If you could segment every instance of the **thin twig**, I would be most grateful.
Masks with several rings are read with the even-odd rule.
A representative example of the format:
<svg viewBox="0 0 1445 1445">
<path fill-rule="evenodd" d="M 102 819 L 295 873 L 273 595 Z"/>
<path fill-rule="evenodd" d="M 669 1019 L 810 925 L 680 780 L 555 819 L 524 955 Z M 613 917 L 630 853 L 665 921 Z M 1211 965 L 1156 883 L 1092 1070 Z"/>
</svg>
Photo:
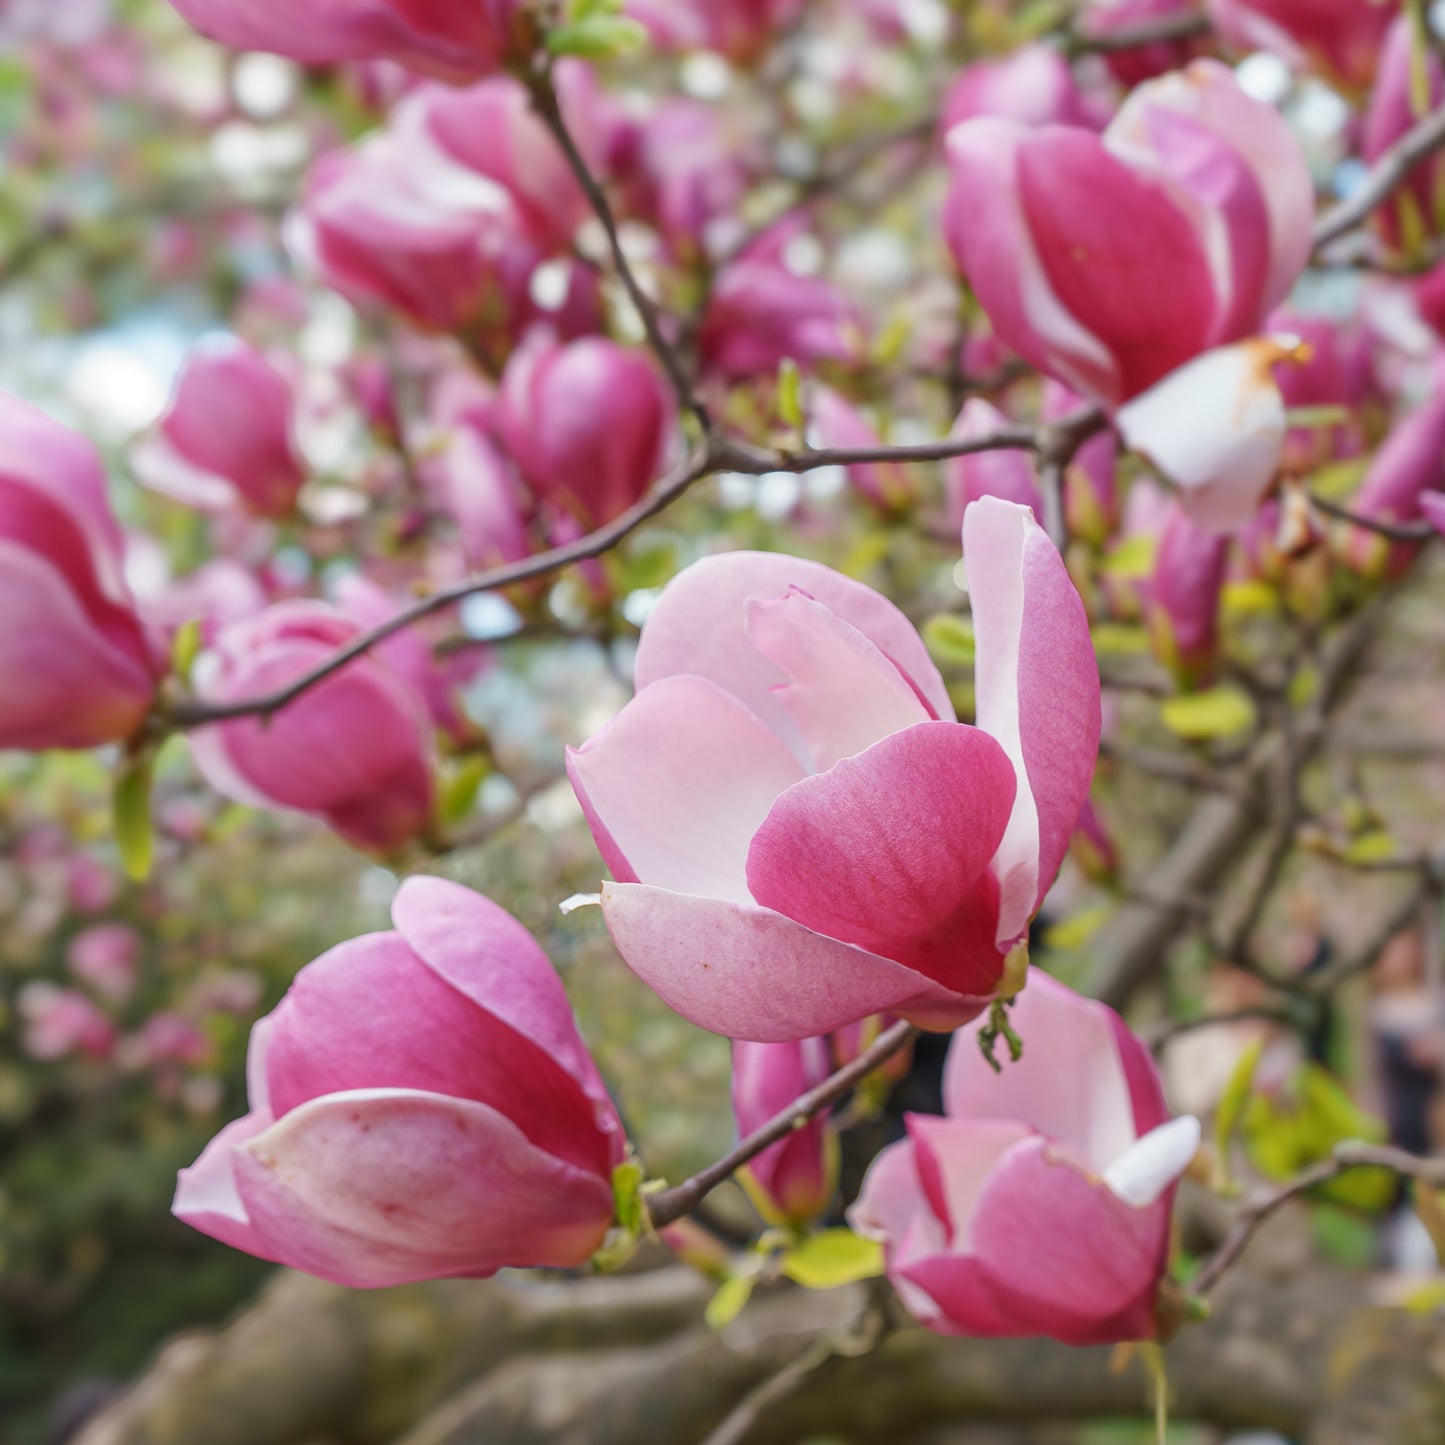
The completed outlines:
<svg viewBox="0 0 1445 1445">
<path fill-rule="evenodd" d="M 679 1185 L 656 1194 L 649 1201 L 649 1214 L 654 1228 L 662 1228 L 686 1216 L 709 1193 L 771 1145 L 788 1136 L 850 1092 L 854 1086 L 910 1044 L 922 1032 L 915 1025 L 899 1021 L 882 1034 L 871 1047 L 816 1088 L 798 1098 L 792 1105 L 745 1139 L 721 1159 Z"/>
<path fill-rule="evenodd" d="M 1139 49 L 1155 44 L 1181 42 L 1206 36 L 1212 31 L 1209 16 L 1185 13 L 1172 15 L 1107 32 L 1074 31 L 1063 39 L 1065 55 L 1074 58 L 1089 54 L 1107 54 Z"/>
<path fill-rule="evenodd" d="M 1366 181 L 1352 194 L 1329 211 L 1317 221 L 1313 234 L 1314 250 L 1317 258 L 1322 248 L 1366 221 L 1392 194 L 1417 164 L 1445 145 L 1445 106 L 1429 114 L 1387 151 L 1372 168 Z"/>
<path fill-rule="evenodd" d="M 1396 1148 L 1349 1141 L 1336 1146 L 1330 1157 L 1308 1168 L 1283 1185 L 1260 1195 L 1244 1208 L 1222 1244 L 1204 1264 L 1189 1288 L 1198 1297 L 1207 1294 L 1239 1259 L 1263 1225 L 1293 1199 L 1338 1178 L 1342 1174 L 1360 1168 L 1380 1168 L 1436 1188 L 1445 1188 L 1445 1158 L 1417 1156 Z"/>
<path fill-rule="evenodd" d="M 1439 532 L 1427 521 L 1396 523 L 1366 517 L 1353 513 L 1346 506 L 1312 494 L 1309 501 L 1318 510 L 1333 518 L 1376 534 L 1396 543 L 1424 543 L 1437 536 Z"/>
</svg>

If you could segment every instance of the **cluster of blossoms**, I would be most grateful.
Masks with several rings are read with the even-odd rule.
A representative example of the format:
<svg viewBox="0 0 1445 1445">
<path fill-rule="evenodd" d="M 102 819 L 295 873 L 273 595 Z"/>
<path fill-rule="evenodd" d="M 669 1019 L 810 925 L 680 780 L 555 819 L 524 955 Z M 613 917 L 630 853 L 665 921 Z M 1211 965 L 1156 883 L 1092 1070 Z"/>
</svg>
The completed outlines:
<svg viewBox="0 0 1445 1445">
<path fill-rule="evenodd" d="M 939 140 L 950 183 L 937 228 L 978 309 L 926 362 L 1002 378 L 953 421 L 941 507 L 962 543 L 975 673 L 962 709 L 912 620 L 878 591 L 819 562 L 750 549 L 703 556 L 646 599 L 627 706 L 567 754 L 566 772 L 607 869 L 599 909 L 626 965 L 684 1018 L 732 1041 L 737 1128 L 751 1134 L 862 1053 L 887 1020 L 952 1032 L 942 1116 L 918 1115 L 873 1164 L 849 1220 L 882 1243 L 899 1296 L 929 1329 L 1093 1344 L 1166 1335 L 1172 1198 L 1200 1145 L 1194 1118 L 1171 1119 L 1150 1054 L 1116 1014 L 1029 966 L 1028 936 L 1077 834 L 1110 851 L 1088 802 L 1103 722 L 1092 622 L 1135 623 L 1181 690 L 1208 685 L 1220 663 L 1222 598 L 1230 581 L 1286 580 L 1295 600 L 1399 574 L 1422 543 L 1377 533 L 1444 514 L 1445 406 L 1437 395 L 1445 272 L 1403 287 L 1411 335 L 1291 309 L 1296 284 L 1318 249 L 1315 175 L 1286 118 L 1189 37 L 1120 52 L 1108 82 L 1084 88 L 1061 53 L 1039 46 L 971 67 L 948 90 Z M 146 487 L 207 516 L 230 555 L 149 591 L 109 503 L 102 461 L 86 440 L 21 402 L 0 397 L 0 679 L 0 748 L 118 748 L 132 761 L 180 729 L 210 787 L 241 804 L 308 815 L 377 858 L 410 860 L 442 838 L 443 766 L 483 750 L 460 694 L 491 661 L 397 617 L 414 597 L 575 542 L 644 512 L 694 442 L 715 460 L 740 414 L 844 454 L 855 491 L 876 514 L 912 516 L 925 494 L 868 412 L 869 316 L 837 279 L 809 272 L 807 208 L 740 221 L 767 147 L 698 97 L 624 103 L 579 62 L 543 63 L 544 7 L 518 0 L 172 0 L 203 35 L 320 66 L 387 62 L 407 69 L 383 125 L 312 164 L 284 228 L 296 263 L 378 325 L 404 325 L 412 408 L 375 357 L 348 378 L 349 400 L 395 463 L 360 503 L 397 516 L 376 564 L 315 590 L 285 575 L 278 537 L 344 551 L 303 435 L 325 410 L 295 355 L 236 336 L 197 347 L 131 464 Z M 631 1149 L 554 970 L 532 936 L 497 904 L 441 878 L 411 877 L 395 896 L 392 931 L 353 939 L 313 962 L 250 1038 L 249 1113 L 221 1132 L 179 1182 L 176 1214 L 226 1244 L 354 1287 L 587 1263 L 621 1222 L 613 1184 Z M 1262 47 L 1370 98 L 1365 158 L 1382 157 L 1416 120 L 1411 84 L 1445 94 L 1435 58 L 1414 69 L 1406 20 L 1391 6 L 1212 3 L 1208 16 L 1227 47 Z M 630 4 L 605 10 L 668 51 L 713 50 L 746 69 L 801 17 L 801 2 Z M 801 1232 L 829 1213 L 837 1196 L 836 1121 L 820 1108 L 748 1160 L 748 1184 L 767 1215 Z M 647 243 L 661 285 L 702 296 L 686 329 L 637 307 L 654 350 L 621 342 L 596 231 L 625 265 L 632 236 L 591 193 L 595 177 Z M 39 992 L 24 1006 L 34 1055 L 103 1054 L 115 1044 L 105 1014 L 84 991 Z M 1376 244 L 1399 259 L 1442 232 L 1439 162 L 1425 158 L 1378 215 Z M 89 936 L 70 962 L 79 983 L 116 1002 L 134 985 L 123 939 Z M 1351 522 L 1330 530 L 1300 488 L 1324 466 L 1363 461 Z M 1085 6 L 1085 37 L 1195 6 L 1117 0 Z M 1016 420 L 1074 442 L 1051 478 L 1052 444 L 989 448 Z M 1024 1055 L 996 1073 L 980 1046 L 1007 1019 Z M 892 6 L 853 4 L 853 20 L 889 36 Z M 667 376 L 680 350 L 696 365 L 696 395 Z M 602 606 L 616 601 L 601 563 L 581 575 Z M 806 367 L 805 405 L 777 380 Z M 521 575 L 515 605 L 544 608 Z"/>
</svg>

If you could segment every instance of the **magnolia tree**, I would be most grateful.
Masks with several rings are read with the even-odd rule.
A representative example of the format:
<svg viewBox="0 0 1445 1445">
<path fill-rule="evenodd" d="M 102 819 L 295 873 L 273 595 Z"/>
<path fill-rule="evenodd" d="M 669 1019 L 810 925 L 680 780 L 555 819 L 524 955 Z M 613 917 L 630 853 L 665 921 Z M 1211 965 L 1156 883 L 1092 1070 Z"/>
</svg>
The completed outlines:
<svg viewBox="0 0 1445 1445">
<path fill-rule="evenodd" d="M 1320 1025 L 1363 1018 L 1360 976 L 1403 947 L 1390 1019 L 1427 1081 L 1445 1053 L 1432 983 L 1441 886 L 1438 576 L 1431 544 L 1445 523 L 1445 70 L 1426 7 L 1375 0 L 1100 0 L 1034 7 L 964 0 L 172 0 L 174 8 L 56 3 L 0 13 L 31 67 L 8 161 L 47 205 L 22 219 L 10 281 L 68 244 L 90 274 L 118 247 L 53 178 L 94 157 L 128 204 L 151 297 L 203 293 L 212 311 L 159 406 L 127 435 L 0 396 L 0 746 L 19 754 L 90 750 L 114 782 L 112 825 L 30 853 L 169 891 L 206 866 L 263 867 L 238 838 L 333 834 L 389 898 L 391 927 L 288 958 L 289 990 L 249 1031 L 246 1105 L 178 1175 L 174 1215 L 220 1244 L 352 1290 L 494 1276 L 503 1269 L 612 1270 L 675 1253 L 687 1266 L 538 1294 L 601 1364 L 470 1394 L 416 1440 L 895 1438 L 949 1420 L 1166 1413 L 1278 1429 L 1315 1442 L 1436 1438 L 1439 1282 L 1393 1292 L 1417 1310 L 1382 1325 L 1353 1285 L 1260 1286 L 1251 1245 L 1278 1218 L 1389 1218 L 1445 1242 L 1445 1169 L 1425 1133 L 1372 1117 L 1368 1071 Z M 585 1040 L 549 953 L 517 918 L 540 896 L 546 940 L 601 939 L 674 1014 L 730 1042 L 735 1147 L 680 1175 L 623 1116 L 672 1085 L 655 1072 L 625 1098 Z M 204 1065 L 216 1013 L 253 1018 L 261 985 L 153 1011 L 122 1050 L 141 944 L 103 899 L 58 977 L 28 980 L 13 1011 L 28 1058 L 130 1070 Z M 96 1422 L 86 1441 L 300 1440 L 335 1422 L 263 1409 L 209 1360 L 170 1363 Z M 596 850 L 511 871 L 490 897 L 448 876 L 512 828 L 576 829 Z M 104 123 L 122 107 L 137 129 L 194 137 L 160 187 Z M 545 1344 L 520 1284 L 463 1289 L 505 1319 L 494 1357 Z M 302 1344 L 265 1367 L 277 1401 L 317 1368 Z M 55 789 L 17 763 L 26 827 L 43 829 Z M 672 1333 L 667 1370 L 620 1362 L 619 1346 Z M 297 1335 L 328 1294 L 298 1293 L 271 1325 Z M 323 885 L 299 901 L 344 932 Z M 265 919 L 275 874 L 233 923 Z M 370 1383 L 332 1372 L 337 1402 Z"/>
</svg>

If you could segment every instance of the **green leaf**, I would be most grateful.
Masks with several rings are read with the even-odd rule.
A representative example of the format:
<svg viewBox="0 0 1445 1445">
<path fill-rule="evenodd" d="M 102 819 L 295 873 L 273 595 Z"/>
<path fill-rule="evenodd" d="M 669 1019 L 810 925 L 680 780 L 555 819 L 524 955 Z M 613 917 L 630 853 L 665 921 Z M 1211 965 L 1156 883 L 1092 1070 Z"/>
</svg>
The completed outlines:
<svg viewBox="0 0 1445 1445">
<path fill-rule="evenodd" d="M 116 781 L 113 794 L 113 825 L 115 839 L 124 871 L 132 880 L 143 883 L 150 874 L 154 853 L 154 838 L 150 811 L 153 757 L 148 751 L 128 757 Z"/>
<path fill-rule="evenodd" d="M 1132 624 L 1107 622 L 1096 624 L 1091 632 L 1096 655 L 1100 657 L 1117 656 L 1143 656 L 1150 652 L 1150 642 L 1148 632 L 1144 627 Z"/>
<path fill-rule="evenodd" d="M 1226 615 L 1237 618 L 1274 615 L 1280 611 L 1280 602 L 1277 590 L 1268 584 L 1257 579 L 1226 584 L 1221 593 L 1221 608 Z"/>
<path fill-rule="evenodd" d="M 1161 708 L 1162 721 L 1170 731 L 1187 740 L 1198 741 L 1232 737 L 1250 730 L 1256 723 L 1256 708 L 1250 696 L 1237 687 L 1221 686 L 1203 692 L 1166 699 Z"/>
<path fill-rule="evenodd" d="M 1235 1136 L 1244 1117 L 1265 1043 L 1262 1036 L 1250 1044 L 1239 1057 L 1222 1094 L 1214 1120 L 1214 1140 L 1220 1174 L 1218 1182 L 1222 1193 L 1234 1193 L 1234 1187 L 1231 1169 L 1231 1155 Z"/>
<path fill-rule="evenodd" d="M 755 1276 L 735 1277 L 727 1279 L 709 1301 L 705 1311 L 705 1321 L 714 1331 L 720 1331 L 737 1318 L 750 1300 L 755 1284 Z"/>
<path fill-rule="evenodd" d="M 190 680 L 192 669 L 202 647 L 202 633 L 200 621 L 194 619 L 185 623 L 177 630 L 172 646 L 172 669 L 178 678 L 186 682 Z"/>
<path fill-rule="evenodd" d="M 1398 850 L 1395 838 L 1385 829 L 1372 829 L 1353 839 L 1343 853 L 1343 860 L 1348 863 L 1363 865 L 1388 861 L 1396 857 Z"/>
<path fill-rule="evenodd" d="M 615 1204 L 615 1218 L 618 1226 L 634 1236 L 639 1236 L 645 1232 L 647 1224 L 646 1211 L 643 1195 L 645 1169 L 638 1159 L 628 1159 L 615 1166 L 612 1173 L 612 1181 Z"/>
<path fill-rule="evenodd" d="M 547 35 L 547 48 L 552 54 L 574 56 L 590 59 L 604 59 L 635 52 L 645 48 L 649 37 L 646 28 L 638 22 L 628 17 L 602 14 L 593 16 L 562 26 Z"/>
<path fill-rule="evenodd" d="M 1102 562 L 1099 569 L 1103 574 L 1125 580 L 1141 580 L 1149 578 L 1154 572 L 1159 540 L 1148 533 L 1139 533 L 1122 541 Z"/>
<path fill-rule="evenodd" d="M 923 624 L 922 635 L 930 653 L 938 664 L 962 667 L 973 667 L 976 651 L 974 627 L 970 619 L 949 613 L 941 613 L 928 618 Z"/>
<path fill-rule="evenodd" d="M 808 1289 L 831 1289 L 881 1275 L 884 1269 L 884 1252 L 879 1242 L 865 1239 L 844 1228 L 834 1228 L 808 1237 L 783 1257 L 782 1270 L 787 1277 Z"/>
<path fill-rule="evenodd" d="M 440 780 L 437 805 L 437 816 L 444 825 L 452 826 L 466 818 L 473 809 L 480 789 L 490 772 L 490 763 L 486 757 L 475 754 L 463 759 Z"/>
<path fill-rule="evenodd" d="M 798 366 L 792 358 L 785 358 L 779 367 L 777 393 L 777 414 L 786 426 L 800 432 L 804 429 L 804 416 L 801 400 L 801 378 Z"/>
<path fill-rule="evenodd" d="M 1051 949 L 1068 952 L 1083 948 L 1106 921 L 1113 915 L 1114 908 L 1113 904 L 1103 904 L 1084 910 L 1049 927 L 1044 936 L 1044 944 Z"/>
</svg>

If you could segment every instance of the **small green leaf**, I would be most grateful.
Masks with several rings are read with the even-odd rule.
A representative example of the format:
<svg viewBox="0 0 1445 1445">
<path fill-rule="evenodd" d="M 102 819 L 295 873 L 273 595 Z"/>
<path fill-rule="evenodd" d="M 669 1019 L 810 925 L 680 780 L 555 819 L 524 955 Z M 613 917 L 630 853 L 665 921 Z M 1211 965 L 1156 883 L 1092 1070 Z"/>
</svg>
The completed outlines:
<svg viewBox="0 0 1445 1445">
<path fill-rule="evenodd" d="M 1280 609 L 1280 601 L 1277 589 L 1257 579 L 1226 584 L 1221 593 L 1221 608 L 1227 616 L 1238 618 L 1275 615 Z"/>
<path fill-rule="evenodd" d="M 592 16 L 561 27 L 547 34 L 547 48 L 553 55 L 575 56 L 590 59 L 605 59 L 632 53 L 645 48 L 649 33 L 643 25 L 629 17 L 605 15 Z"/>
<path fill-rule="evenodd" d="M 452 826 L 460 822 L 472 812 L 480 789 L 490 772 L 490 763 L 485 756 L 475 754 L 462 759 L 441 778 L 438 791 L 437 816 L 444 825 Z"/>
<path fill-rule="evenodd" d="M 783 1257 L 782 1270 L 787 1277 L 808 1289 L 830 1289 L 882 1275 L 884 1267 L 884 1253 L 881 1245 L 876 1241 L 865 1239 L 844 1228 L 834 1228 L 808 1237 Z"/>
<path fill-rule="evenodd" d="M 185 623 L 177 630 L 172 646 L 172 667 L 176 676 L 184 682 L 189 682 L 194 664 L 202 648 L 202 631 L 200 621 L 194 619 Z"/>
<path fill-rule="evenodd" d="M 643 1194 L 645 1171 L 639 1159 L 630 1158 L 615 1166 L 612 1173 L 616 1223 L 622 1229 L 636 1237 L 645 1232 L 647 1225 L 646 1211 Z"/>
<path fill-rule="evenodd" d="M 1214 1143 L 1218 1158 L 1219 1175 L 1218 1184 L 1222 1193 L 1235 1193 L 1231 1167 L 1231 1156 L 1235 1136 L 1243 1119 L 1266 1040 L 1261 1037 L 1249 1045 L 1239 1057 L 1222 1094 L 1214 1120 Z"/>
<path fill-rule="evenodd" d="M 1092 631 L 1092 637 L 1095 650 L 1098 657 L 1121 656 L 1146 656 L 1150 650 L 1150 642 L 1147 630 L 1142 626 L 1120 623 L 1106 622 L 1095 625 Z"/>
<path fill-rule="evenodd" d="M 976 648 L 974 627 L 970 619 L 949 613 L 940 613 L 929 618 L 923 623 L 922 634 L 930 653 L 938 664 L 972 668 L 975 660 Z"/>
<path fill-rule="evenodd" d="M 1158 538 L 1146 533 L 1138 533 L 1122 541 L 1102 562 L 1099 569 L 1103 574 L 1125 580 L 1141 580 L 1149 578 L 1154 571 L 1158 547 Z"/>
<path fill-rule="evenodd" d="M 801 432 L 804 426 L 804 416 L 801 400 L 801 375 L 796 362 L 790 358 L 785 358 L 779 367 L 777 393 L 777 409 L 779 417 L 788 427 Z"/>
<path fill-rule="evenodd" d="M 714 1331 L 720 1331 L 737 1318 L 750 1300 L 755 1284 L 755 1276 L 743 1277 L 734 1276 L 725 1281 L 709 1301 L 705 1311 L 705 1321 Z"/>
<path fill-rule="evenodd" d="M 1082 949 L 1105 922 L 1112 916 L 1115 907 L 1111 904 L 1103 904 L 1079 912 L 1049 927 L 1044 934 L 1044 943 L 1048 948 L 1066 952 Z"/>
<path fill-rule="evenodd" d="M 1344 861 L 1352 864 L 1363 865 L 1389 861 L 1397 855 L 1398 850 L 1395 838 L 1385 829 L 1372 829 L 1353 839 L 1345 850 L 1343 856 Z"/>
<path fill-rule="evenodd" d="M 1249 695 L 1236 687 L 1226 685 L 1202 692 L 1166 699 L 1161 708 L 1162 721 L 1170 731 L 1187 740 L 1198 741 L 1232 737 L 1250 730 L 1256 723 L 1256 708 Z"/>
<path fill-rule="evenodd" d="M 154 839 L 150 809 L 153 757 L 148 751 L 127 758 L 116 780 L 113 795 L 113 825 L 115 839 L 124 871 L 133 881 L 144 882 L 149 875 L 153 861 Z"/>
</svg>

